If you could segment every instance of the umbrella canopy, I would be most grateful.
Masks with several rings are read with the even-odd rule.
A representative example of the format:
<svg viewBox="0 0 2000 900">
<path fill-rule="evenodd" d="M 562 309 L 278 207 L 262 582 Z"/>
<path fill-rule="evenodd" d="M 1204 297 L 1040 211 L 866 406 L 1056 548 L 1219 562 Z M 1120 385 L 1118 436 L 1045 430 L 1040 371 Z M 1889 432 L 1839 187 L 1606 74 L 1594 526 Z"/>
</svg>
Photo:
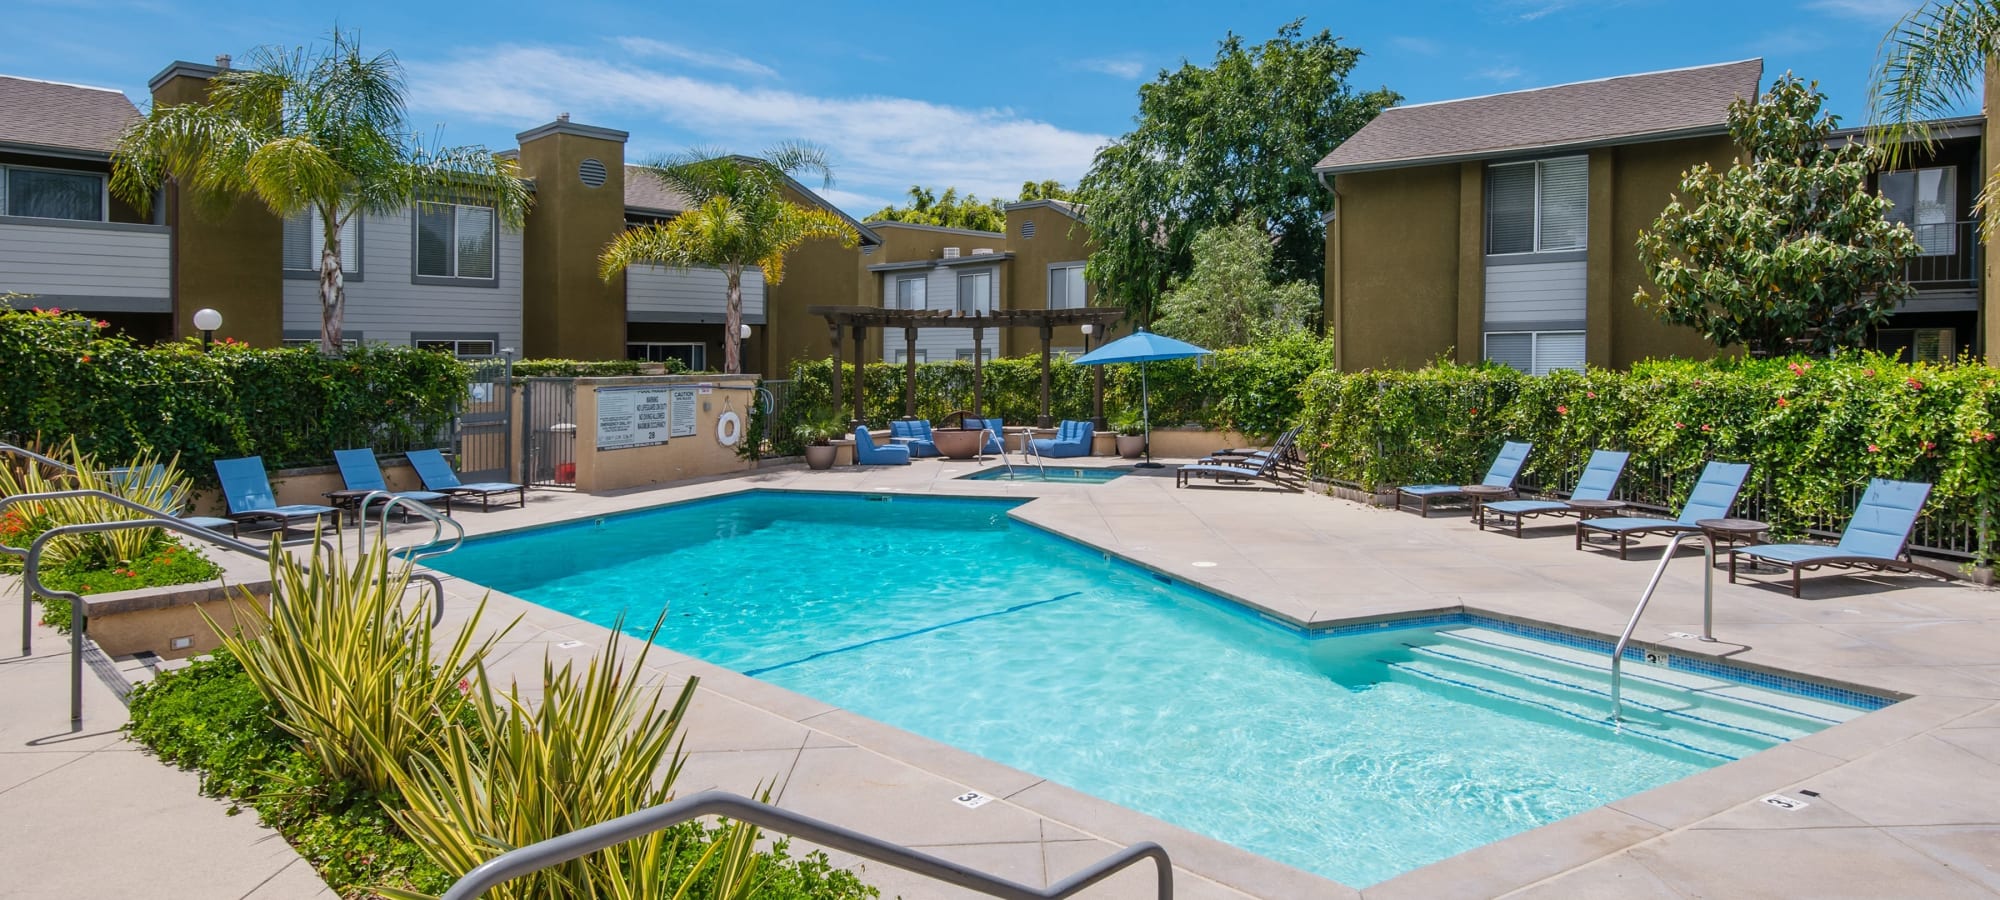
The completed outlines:
<svg viewBox="0 0 2000 900">
<path fill-rule="evenodd" d="M 1112 341 L 1073 360 L 1075 364 L 1094 365 L 1121 363 L 1138 363 L 1195 357 L 1209 354 L 1213 351 L 1179 340 L 1149 332 L 1142 328 L 1131 335 Z"/>
</svg>

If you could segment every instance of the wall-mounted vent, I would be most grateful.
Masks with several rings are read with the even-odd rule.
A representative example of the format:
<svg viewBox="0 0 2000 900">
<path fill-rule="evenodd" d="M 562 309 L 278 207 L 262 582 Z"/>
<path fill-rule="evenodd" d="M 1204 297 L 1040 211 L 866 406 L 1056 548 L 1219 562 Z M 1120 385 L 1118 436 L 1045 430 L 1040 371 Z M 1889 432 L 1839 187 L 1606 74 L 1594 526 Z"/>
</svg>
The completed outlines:
<svg viewBox="0 0 2000 900">
<path fill-rule="evenodd" d="M 578 171 L 579 177 L 583 184 L 590 188 L 597 188 L 605 184 L 608 177 L 608 170 L 604 163 L 594 158 L 586 158 L 579 164 Z"/>
<path fill-rule="evenodd" d="M 960 247 L 944 247 L 942 250 L 942 257 L 946 259 L 954 259 L 960 256 Z"/>
<path fill-rule="evenodd" d="M 976 256 L 981 255 L 989 255 L 995 252 L 992 248 L 973 248 L 970 254 Z"/>
<path fill-rule="evenodd" d="M 1035 224 L 1033 220 L 1028 220 L 1021 223 L 1019 231 L 1021 239 L 1030 239 L 1034 237 L 1035 233 Z"/>
</svg>

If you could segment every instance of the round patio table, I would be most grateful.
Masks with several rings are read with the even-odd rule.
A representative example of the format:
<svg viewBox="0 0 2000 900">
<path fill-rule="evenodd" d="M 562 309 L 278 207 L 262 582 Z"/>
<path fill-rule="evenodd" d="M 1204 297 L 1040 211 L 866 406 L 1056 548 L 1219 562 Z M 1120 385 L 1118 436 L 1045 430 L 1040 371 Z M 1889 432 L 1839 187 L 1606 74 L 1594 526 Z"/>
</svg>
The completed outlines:
<svg viewBox="0 0 2000 900">
<path fill-rule="evenodd" d="M 1472 499 L 1474 505 L 1473 516 L 1475 524 L 1483 528 L 1484 522 L 1484 503 L 1506 498 L 1515 494 L 1515 488 L 1508 486 L 1500 486 L 1481 484 L 1461 485 L 1459 491 Z"/>
<path fill-rule="evenodd" d="M 1565 501 L 1568 507 L 1579 512 L 1579 517 L 1585 519 L 1603 517 L 1628 507 L 1627 501 L 1610 499 L 1582 499 Z"/>
</svg>

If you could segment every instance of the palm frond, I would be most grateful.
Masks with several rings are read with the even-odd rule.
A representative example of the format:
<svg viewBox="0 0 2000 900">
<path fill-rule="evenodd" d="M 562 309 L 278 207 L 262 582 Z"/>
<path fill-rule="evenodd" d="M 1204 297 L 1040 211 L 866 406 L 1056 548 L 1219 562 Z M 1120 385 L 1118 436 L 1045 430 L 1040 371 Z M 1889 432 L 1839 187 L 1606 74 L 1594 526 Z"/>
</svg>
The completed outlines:
<svg viewBox="0 0 2000 900">
<path fill-rule="evenodd" d="M 1981 87 L 2000 36 L 2000 4 L 1987 0 L 1943 0 L 1929 3 L 1903 17 L 1885 38 L 1879 51 L 1876 72 L 1870 84 L 1871 142 L 1883 147 L 1892 167 L 1901 160 L 1906 142 L 1929 147 L 1932 137 L 1925 120 L 1949 116 Z"/>
<path fill-rule="evenodd" d="M 803 173 L 820 175 L 822 189 L 833 186 L 833 174 L 828 151 L 822 146 L 812 142 L 800 140 L 787 140 L 779 143 L 765 153 L 764 160 L 781 172 L 794 175 Z"/>
</svg>

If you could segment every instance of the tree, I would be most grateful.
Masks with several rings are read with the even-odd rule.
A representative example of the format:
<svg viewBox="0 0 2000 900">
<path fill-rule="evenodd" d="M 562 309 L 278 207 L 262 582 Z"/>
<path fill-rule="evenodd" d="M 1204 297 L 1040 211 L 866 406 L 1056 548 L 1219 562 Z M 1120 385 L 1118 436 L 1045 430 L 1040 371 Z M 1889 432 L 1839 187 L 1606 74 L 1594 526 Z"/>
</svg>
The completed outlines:
<svg viewBox="0 0 2000 900">
<path fill-rule="evenodd" d="M 633 227 L 615 238 L 600 256 L 600 275 L 608 282 L 631 265 L 648 264 L 683 269 L 700 266 L 719 268 L 725 274 L 724 372 L 732 374 L 741 372 L 742 274 L 745 267 L 761 268 L 766 285 L 776 285 L 783 280 L 785 257 L 808 239 L 835 238 L 852 248 L 860 237 L 842 216 L 822 207 L 797 204 L 787 199 L 788 173 L 813 172 L 820 174 L 824 185 L 832 184 L 831 170 L 820 147 L 789 142 L 773 149 L 759 159 L 695 149 L 645 166 L 640 177 L 651 177 L 692 200 L 692 207 L 664 223 Z"/>
<path fill-rule="evenodd" d="M 1924 121 L 1959 115 L 1961 103 L 1980 93 L 1988 68 L 2000 59 L 2000 6 L 1986 0 L 1934 0 L 1905 15 L 1884 39 L 1878 68 L 1871 80 L 1872 142 L 1883 149 L 1892 168 L 1900 160 L 1908 140 L 1928 145 L 1932 136 Z M 2000 169 L 1995 170 L 1983 185 L 1978 204 L 1987 238 L 2000 237 Z"/>
<path fill-rule="evenodd" d="M 1880 323 L 1912 290 L 1902 278 L 1903 261 L 1918 249 L 1909 228 L 1884 218 L 1890 202 L 1866 189 L 1866 178 L 1881 155 L 1872 145 L 1856 142 L 1833 146 L 1826 141 L 1838 120 L 1822 111 L 1824 94 L 1787 73 L 1759 101 L 1739 100 L 1730 106 L 1730 134 L 1746 155 L 1720 174 L 1705 162 L 1685 174 L 1678 193 L 1638 241 L 1640 259 L 1657 291 L 1642 286 L 1633 298 L 1671 324 L 1690 326 L 1718 345 L 1744 344 L 1754 356 L 1802 350 L 1824 355 L 1839 347 L 1862 345 L 1869 327 Z"/>
<path fill-rule="evenodd" d="M 1204 229 L 1236 222 L 1247 214 L 1276 239 L 1272 260 L 1273 274 L 1279 281 L 1321 281 L 1324 267 L 1324 227 L 1319 218 L 1328 200 L 1312 169 L 1320 158 L 1401 97 L 1386 89 L 1357 93 L 1345 81 L 1362 54 L 1325 31 L 1303 38 L 1301 19 L 1282 27 L 1274 39 L 1250 48 L 1233 32 L 1221 42 L 1213 65 L 1207 69 L 1187 63 L 1141 87 L 1135 129 L 1102 148 L 1079 185 L 1076 199 L 1088 209 L 1096 249 L 1089 262 L 1089 279 L 1100 288 L 1100 302 L 1126 307 L 1144 320 L 1167 285 L 1190 270 L 1192 241 Z"/>
<path fill-rule="evenodd" d="M 1310 282 L 1273 283 L 1270 276 L 1273 252 L 1272 240 L 1253 219 L 1247 217 L 1236 223 L 1205 229 L 1192 241 L 1192 274 L 1173 283 L 1160 301 L 1156 331 L 1206 347 L 1221 348 L 1247 345 L 1308 328 L 1321 299 L 1319 289 Z"/>
<path fill-rule="evenodd" d="M 512 162 L 477 146 L 428 147 L 413 137 L 407 124 L 402 70 L 392 52 L 366 57 L 354 37 L 336 30 L 324 50 L 264 48 L 253 51 L 251 68 L 223 72 L 212 81 L 208 103 L 158 106 L 123 134 L 113 155 L 112 191 L 144 213 L 160 185 L 172 180 L 199 212 L 223 212 L 240 197 L 253 197 L 282 219 L 310 210 L 324 234 L 318 280 L 322 312 L 321 349 L 328 353 L 340 353 L 345 298 L 340 229 L 357 214 L 391 214 L 418 202 L 455 202 L 492 207 L 499 227 L 520 228 L 532 198 Z"/>
<path fill-rule="evenodd" d="M 981 202 L 975 195 L 968 193 L 961 199 L 955 187 L 947 187 L 941 196 L 922 186 L 911 186 L 907 193 L 909 201 L 906 205 L 886 207 L 867 217 L 866 221 L 890 221 L 983 231 L 1005 232 L 1005 216 L 1002 202 L 997 199 Z"/>
</svg>

